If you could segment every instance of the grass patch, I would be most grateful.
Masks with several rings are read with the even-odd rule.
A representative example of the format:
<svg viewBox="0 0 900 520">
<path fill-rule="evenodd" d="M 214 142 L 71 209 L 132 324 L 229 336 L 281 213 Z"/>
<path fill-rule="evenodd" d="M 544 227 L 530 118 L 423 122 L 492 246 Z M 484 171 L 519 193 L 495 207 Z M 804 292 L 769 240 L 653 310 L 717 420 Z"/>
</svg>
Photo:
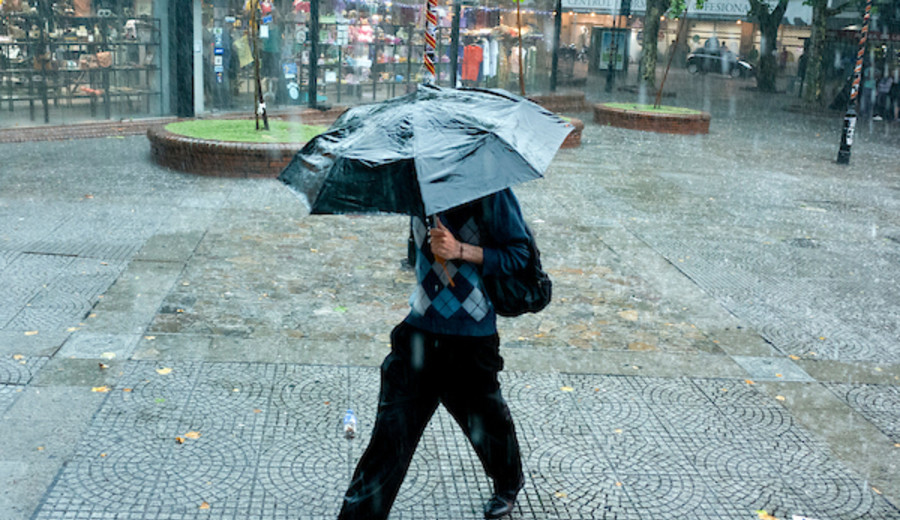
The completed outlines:
<svg viewBox="0 0 900 520">
<path fill-rule="evenodd" d="M 313 125 L 307 125 L 296 122 L 269 119 L 270 131 L 257 131 L 255 120 L 194 120 L 173 123 L 166 125 L 165 129 L 170 132 L 187 137 L 225 141 L 260 143 L 304 143 L 327 130 L 325 126 Z"/>
<path fill-rule="evenodd" d="M 701 111 L 687 108 L 661 105 L 659 108 L 655 108 L 653 105 L 624 103 L 606 103 L 603 105 L 615 109 L 664 114 L 701 114 Z"/>
</svg>

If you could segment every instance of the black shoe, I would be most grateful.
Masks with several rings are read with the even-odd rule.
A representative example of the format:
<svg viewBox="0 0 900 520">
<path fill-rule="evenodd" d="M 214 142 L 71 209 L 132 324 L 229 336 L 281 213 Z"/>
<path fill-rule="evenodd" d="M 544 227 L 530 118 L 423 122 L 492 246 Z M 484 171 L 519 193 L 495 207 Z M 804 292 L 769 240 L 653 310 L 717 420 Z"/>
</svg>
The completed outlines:
<svg viewBox="0 0 900 520">
<path fill-rule="evenodd" d="M 487 519 L 497 519 L 502 517 L 511 513 L 514 507 L 517 494 L 517 492 L 509 492 L 505 493 L 495 493 L 487 503 L 484 508 L 484 517 Z"/>
</svg>

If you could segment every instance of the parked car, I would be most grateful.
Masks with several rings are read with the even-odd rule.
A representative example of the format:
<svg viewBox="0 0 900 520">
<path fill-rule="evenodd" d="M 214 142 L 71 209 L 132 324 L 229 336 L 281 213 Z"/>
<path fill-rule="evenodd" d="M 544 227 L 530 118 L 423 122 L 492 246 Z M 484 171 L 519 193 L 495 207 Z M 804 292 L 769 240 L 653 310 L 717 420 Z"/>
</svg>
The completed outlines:
<svg viewBox="0 0 900 520">
<path fill-rule="evenodd" d="M 686 62 L 686 67 L 691 74 L 704 73 L 719 73 L 728 75 L 734 78 L 741 77 L 749 77 L 753 75 L 753 66 L 748 62 L 739 58 L 733 53 L 729 51 L 722 52 L 720 49 L 699 48 L 688 55 Z"/>
</svg>

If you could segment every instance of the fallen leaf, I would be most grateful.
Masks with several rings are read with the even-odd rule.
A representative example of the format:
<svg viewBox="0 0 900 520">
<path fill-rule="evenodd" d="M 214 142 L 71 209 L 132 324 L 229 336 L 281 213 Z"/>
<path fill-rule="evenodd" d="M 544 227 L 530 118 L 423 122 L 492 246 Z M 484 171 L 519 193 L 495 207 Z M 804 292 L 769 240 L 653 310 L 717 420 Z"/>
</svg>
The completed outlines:
<svg viewBox="0 0 900 520">
<path fill-rule="evenodd" d="M 569 386 L 564 386 L 560 388 L 561 391 L 566 392 L 573 392 L 574 390 L 574 388 Z"/>
<path fill-rule="evenodd" d="M 756 512 L 758 516 L 759 520 L 779 520 L 778 518 L 769 514 L 764 510 L 757 510 Z"/>
<path fill-rule="evenodd" d="M 623 430 L 621 429 L 616 429 L 615 428 L 614 433 L 618 434 L 622 434 L 623 432 Z"/>
<path fill-rule="evenodd" d="M 21 360 L 25 358 L 25 356 L 20 354 L 17 354 L 13 356 L 13 359 L 17 361 Z"/>
<path fill-rule="evenodd" d="M 156 339 L 156 336 L 145 336 L 144 339 L 151 341 Z"/>
<path fill-rule="evenodd" d="M 23 334 L 26 336 L 33 336 L 38 334 L 40 332 L 35 330 L 36 331 L 27 331 Z"/>
<path fill-rule="evenodd" d="M 161 375 L 167 375 L 171 373 L 173 369 L 169 368 L 159 368 L 161 369 L 157 369 L 156 372 Z"/>
<path fill-rule="evenodd" d="M 175 438 L 176 443 L 179 444 L 184 444 L 185 440 L 183 437 L 177 436 Z"/>
<path fill-rule="evenodd" d="M 92 199 L 95 197 L 91 194 L 86 194 L 82 197 L 85 199 Z"/>
<path fill-rule="evenodd" d="M 787 399 L 784 396 L 780 395 L 779 395 L 775 397 L 777 401 L 778 400 L 780 401 L 784 401 Z"/>
<path fill-rule="evenodd" d="M 626 310 L 624 311 L 620 311 L 618 314 L 621 318 L 627 321 L 638 321 L 638 312 L 635 310 Z"/>
<path fill-rule="evenodd" d="M 555 493 L 555 497 L 558 498 L 565 498 L 568 496 L 567 493 L 559 491 Z"/>
<path fill-rule="evenodd" d="M 105 352 L 100 355 L 100 359 L 111 360 L 116 358 L 116 354 L 113 352 Z"/>
<path fill-rule="evenodd" d="M 67 332 L 74 332 L 80 330 L 80 328 L 78 327 L 69 327 L 68 329 L 67 327 Z"/>
<path fill-rule="evenodd" d="M 126 393 L 129 393 L 133 391 L 131 388 L 123 388 L 122 391 Z"/>
<path fill-rule="evenodd" d="M 775 376 L 779 378 L 783 377 L 783 375 L 779 373 L 776 373 Z"/>
<path fill-rule="evenodd" d="M 344 313 L 348 311 L 347 307 L 343 306 L 338 306 L 334 308 L 334 311 L 338 313 Z"/>
<path fill-rule="evenodd" d="M 749 379 L 745 379 L 745 381 L 744 382 L 749 385 L 753 385 L 755 384 L 754 381 L 753 381 Z"/>
<path fill-rule="evenodd" d="M 108 369 L 109 367 L 109 366 L 103 363 L 99 363 L 99 367 L 101 370 Z"/>
<path fill-rule="evenodd" d="M 203 510 L 209 510 L 211 506 L 210 505 L 210 504 L 204 501 L 198 508 L 198 509 Z"/>
<path fill-rule="evenodd" d="M 99 393 L 105 393 L 110 391 L 109 387 L 104 385 L 105 386 L 93 387 L 92 388 L 92 392 Z"/>
<path fill-rule="evenodd" d="M 40 451 L 44 451 L 45 447 L 43 446 L 39 446 L 35 449 L 40 452 Z"/>
<path fill-rule="evenodd" d="M 185 434 L 186 439 L 187 438 L 195 440 L 200 438 L 201 434 L 200 432 L 195 431 L 191 431 Z"/>
<path fill-rule="evenodd" d="M 253 413 L 259 414 L 257 413 L 262 413 L 262 410 L 260 409 L 255 409 L 254 408 Z"/>
<path fill-rule="evenodd" d="M 790 355 L 789 358 L 793 360 L 799 360 L 802 359 L 798 356 L 794 355 Z"/>
<path fill-rule="evenodd" d="M 877 494 L 881 495 L 883 493 L 880 490 L 874 487 L 872 487 L 872 490 Z"/>
<path fill-rule="evenodd" d="M 105 458 L 107 457 L 107 453 L 101 453 L 100 456 L 101 458 Z"/>
<path fill-rule="evenodd" d="M 622 483 L 617 481 L 615 484 L 617 487 L 622 487 L 623 484 Z"/>
</svg>

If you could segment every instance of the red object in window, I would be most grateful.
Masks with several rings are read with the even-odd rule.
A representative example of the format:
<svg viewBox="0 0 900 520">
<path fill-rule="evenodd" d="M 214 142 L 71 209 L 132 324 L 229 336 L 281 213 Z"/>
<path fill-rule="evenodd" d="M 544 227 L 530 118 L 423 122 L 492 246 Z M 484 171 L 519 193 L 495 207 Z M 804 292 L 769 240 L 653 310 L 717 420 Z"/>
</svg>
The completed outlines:
<svg viewBox="0 0 900 520">
<path fill-rule="evenodd" d="M 477 45 L 469 45 L 464 48 L 464 53 L 461 79 L 468 81 L 477 81 L 483 59 L 483 49 Z"/>
</svg>

